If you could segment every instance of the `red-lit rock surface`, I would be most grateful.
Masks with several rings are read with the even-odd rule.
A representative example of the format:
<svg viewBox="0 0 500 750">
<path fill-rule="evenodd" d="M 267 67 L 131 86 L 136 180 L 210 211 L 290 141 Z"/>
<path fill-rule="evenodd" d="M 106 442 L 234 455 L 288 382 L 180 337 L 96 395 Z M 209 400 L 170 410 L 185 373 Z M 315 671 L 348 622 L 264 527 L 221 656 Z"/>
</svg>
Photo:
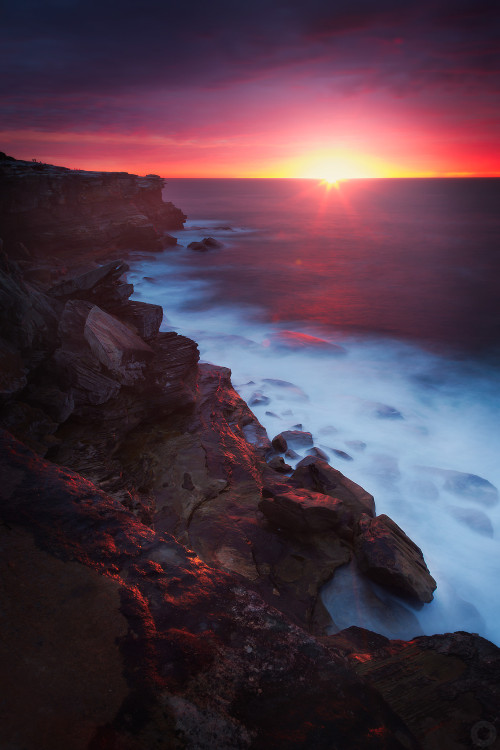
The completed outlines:
<svg viewBox="0 0 500 750">
<path fill-rule="evenodd" d="M 118 259 L 99 266 L 92 262 L 92 252 L 79 258 L 79 268 L 68 273 L 58 261 L 44 276 L 11 235 L 5 249 L 15 246 L 20 265 L 0 253 L 0 424 L 37 453 L 3 434 L 1 500 L 3 548 L 1 669 L 2 691 L 0 735 L 7 749 L 145 750 L 160 748 L 433 748 L 425 734 L 436 693 L 423 691 L 419 704 L 422 721 L 413 721 L 408 704 L 395 702 L 376 672 L 366 675 L 385 699 L 357 677 L 358 663 L 344 641 L 317 641 L 298 626 L 320 635 L 331 622 L 318 593 L 339 567 L 357 561 L 369 576 L 384 567 L 384 584 L 398 592 L 426 567 L 403 532 L 384 535 L 384 551 L 370 546 L 375 526 L 393 527 L 375 514 L 374 497 L 318 457 L 304 458 L 290 478 L 272 469 L 273 446 L 251 410 L 232 388 L 229 369 L 199 364 L 196 343 L 173 332 L 159 332 L 162 308 L 128 300 L 132 287 L 121 278 L 128 266 Z M 496 650 L 471 636 L 471 669 L 489 684 L 497 673 Z M 438 703 L 454 737 L 462 737 L 463 716 L 455 718 L 453 674 Z M 467 704 L 467 721 L 491 716 L 490 703 L 483 695 Z M 400 661 L 389 674 L 396 693 L 405 689 L 404 647 Z M 38 183 L 30 174 L 23 187 L 27 206 Z M 62 180 L 51 185 L 60 206 Z M 413 685 L 418 694 L 419 663 L 417 659 Z"/>
</svg>

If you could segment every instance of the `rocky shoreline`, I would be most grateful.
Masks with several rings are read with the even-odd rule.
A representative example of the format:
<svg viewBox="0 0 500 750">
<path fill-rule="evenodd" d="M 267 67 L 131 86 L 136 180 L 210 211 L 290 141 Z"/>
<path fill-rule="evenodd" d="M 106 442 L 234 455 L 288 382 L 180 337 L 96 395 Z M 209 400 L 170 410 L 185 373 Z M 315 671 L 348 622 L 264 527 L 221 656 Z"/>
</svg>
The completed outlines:
<svg viewBox="0 0 500 750">
<path fill-rule="evenodd" d="M 8 696 L 0 708 L 5 748 L 275 748 L 459 748 L 499 746 L 500 650 L 479 636 L 463 633 L 395 641 L 355 627 L 330 636 L 334 624 L 321 602 L 320 589 L 344 564 L 355 565 L 364 576 L 417 605 L 429 603 L 436 585 L 418 547 L 389 517 L 377 516 L 373 497 L 317 455 L 304 458 L 293 472 L 283 467 L 288 444 L 307 437 L 282 435 L 271 441 L 246 403 L 234 391 L 227 368 L 199 364 L 196 343 L 174 332 L 160 332 L 163 313 L 159 306 L 129 300 L 133 288 L 124 279 L 128 251 L 160 249 L 175 241 L 165 233 L 183 227 L 184 213 L 161 199 L 161 177 L 81 172 L 2 157 L 0 161 L 0 235 L 4 242 L 0 261 L 2 482 L 2 509 L 6 607 L 2 619 L 1 672 Z"/>
</svg>

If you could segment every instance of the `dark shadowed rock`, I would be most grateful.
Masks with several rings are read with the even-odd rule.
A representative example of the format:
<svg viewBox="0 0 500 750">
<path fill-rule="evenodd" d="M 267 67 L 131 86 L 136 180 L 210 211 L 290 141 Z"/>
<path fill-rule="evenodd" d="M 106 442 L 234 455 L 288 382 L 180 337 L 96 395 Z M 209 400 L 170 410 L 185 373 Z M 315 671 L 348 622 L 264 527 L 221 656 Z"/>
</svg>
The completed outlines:
<svg viewBox="0 0 500 750">
<path fill-rule="evenodd" d="M 271 442 L 272 446 L 277 452 L 281 453 L 285 453 L 288 448 L 287 442 L 282 433 L 273 438 Z"/>
<path fill-rule="evenodd" d="M 375 503 L 372 495 L 321 459 L 314 456 L 308 456 L 299 462 L 292 476 L 292 481 L 294 485 L 323 493 L 342 500 L 351 509 L 355 518 L 359 518 L 362 514 L 375 515 Z"/>
<path fill-rule="evenodd" d="M 163 319 L 163 308 L 159 305 L 132 300 L 127 300 L 124 304 L 112 308 L 111 313 L 120 320 L 128 325 L 136 332 L 138 336 L 147 341 L 157 336 Z"/>
<path fill-rule="evenodd" d="M 89 270 L 71 277 L 64 279 L 50 289 L 48 293 L 55 297 L 62 298 L 77 297 L 80 299 L 88 299 L 99 285 L 104 283 L 111 284 L 119 279 L 130 267 L 121 260 L 116 260 Z"/>
<path fill-rule="evenodd" d="M 271 399 L 258 391 L 253 393 L 249 400 L 249 406 L 255 406 L 268 405 Z"/>
<path fill-rule="evenodd" d="M 192 242 L 188 245 L 188 248 L 194 251 L 201 252 L 205 252 L 212 249 L 222 248 L 223 244 L 214 238 L 208 237 L 200 241 L 196 241 Z"/>
<path fill-rule="evenodd" d="M 290 489 L 289 491 L 269 497 L 264 497 L 258 506 L 273 526 L 286 529 L 294 533 L 310 533 L 328 531 L 337 531 L 353 527 L 352 514 L 341 500 L 308 490 Z"/>
<path fill-rule="evenodd" d="M 311 433 L 300 430 L 288 430 L 280 433 L 281 437 L 286 441 L 287 445 L 294 448 L 298 448 L 305 447 L 313 445 L 313 439 Z"/>
<path fill-rule="evenodd" d="M 376 687 L 418 739 L 422 750 L 450 749 L 465 750 L 475 747 L 487 747 L 495 749 L 499 746 L 500 728 L 498 709 L 500 702 L 500 650 L 488 641 L 475 635 L 461 632 L 451 634 L 417 637 L 408 642 L 390 640 L 369 631 L 351 627 L 328 639 L 332 647 L 344 655 L 355 672 Z"/>
<path fill-rule="evenodd" d="M 352 461 L 354 459 L 347 453 L 339 449 L 332 449 L 332 452 L 338 457 L 348 461 Z"/>
<path fill-rule="evenodd" d="M 355 553 L 361 571 L 374 581 L 385 586 L 399 595 L 421 604 L 431 601 L 437 584 L 429 573 L 420 549 L 402 530 L 392 519 L 385 515 L 375 517 L 363 516 L 359 521 L 358 532 L 355 539 Z"/>
<path fill-rule="evenodd" d="M 315 446 L 307 451 L 308 455 L 311 455 L 319 458 L 327 462 L 328 462 L 328 458 L 329 458 L 325 451 L 320 448 L 316 446 Z"/>
<path fill-rule="evenodd" d="M 95 306 L 89 312 L 86 319 L 84 329 L 84 338 L 88 343 L 92 352 L 101 364 L 115 375 L 121 384 L 132 385 L 136 380 L 144 378 L 144 370 L 146 363 L 153 358 L 154 352 L 143 340 L 117 319 Z"/>
<path fill-rule="evenodd" d="M 278 472 L 283 473 L 288 473 L 292 471 L 292 467 L 284 462 L 283 457 L 279 456 L 275 456 L 268 461 L 268 466 Z"/>
<path fill-rule="evenodd" d="M 110 173 L 76 170 L 15 160 L 0 162 L 0 220 L 7 250 L 11 253 L 16 243 L 23 243 L 32 255 L 44 258 L 48 252 L 74 260 L 75 252 L 84 250 L 88 257 L 106 251 L 113 254 L 124 248 L 137 249 L 161 249 L 163 245 L 163 231 L 183 228 L 186 216 L 171 203 L 162 200 L 163 179 L 157 176 L 141 177 L 125 173 Z"/>
</svg>

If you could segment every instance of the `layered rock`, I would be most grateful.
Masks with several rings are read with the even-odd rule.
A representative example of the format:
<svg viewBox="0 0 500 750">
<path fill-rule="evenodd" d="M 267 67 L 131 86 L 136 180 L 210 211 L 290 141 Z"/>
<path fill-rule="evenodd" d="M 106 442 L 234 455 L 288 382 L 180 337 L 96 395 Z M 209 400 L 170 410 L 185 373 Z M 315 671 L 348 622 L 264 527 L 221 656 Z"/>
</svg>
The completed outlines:
<svg viewBox="0 0 500 750">
<path fill-rule="evenodd" d="M 156 249 L 162 246 L 162 236 L 165 231 L 183 228 L 186 216 L 171 203 L 162 202 L 163 179 L 155 175 L 140 177 L 126 173 L 112 173 L 75 170 L 40 163 L 14 160 L 2 154 L 0 158 L 0 222 L 3 238 L 10 253 L 20 255 L 19 242 L 33 255 L 40 256 L 48 252 L 72 260 L 76 252 L 97 253 L 105 249 L 108 254 L 114 249 Z"/>
</svg>

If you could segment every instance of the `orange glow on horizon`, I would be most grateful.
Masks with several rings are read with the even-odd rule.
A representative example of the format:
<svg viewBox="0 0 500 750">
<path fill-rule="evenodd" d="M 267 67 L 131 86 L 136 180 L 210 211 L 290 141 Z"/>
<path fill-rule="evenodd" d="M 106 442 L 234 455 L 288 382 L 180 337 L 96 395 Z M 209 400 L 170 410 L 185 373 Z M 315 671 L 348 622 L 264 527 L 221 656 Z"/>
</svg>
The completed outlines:
<svg viewBox="0 0 500 750">
<path fill-rule="evenodd" d="M 483 177 L 500 177 L 500 158 L 485 149 L 474 152 L 443 144 L 439 139 L 422 138 L 414 152 L 409 152 L 400 144 L 374 136 L 371 150 L 348 147 L 311 147 L 311 140 L 296 136 L 282 148 L 272 134 L 259 133 L 255 141 L 237 136 L 224 138 L 214 137 L 199 138 L 164 136 L 144 133 L 126 134 L 107 131 L 87 133 L 27 131 L 0 131 L 1 150 L 18 159 L 36 160 L 74 169 L 105 171 L 124 171 L 137 174 L 155 173 L 169 178 L 307 178 L 321 181 L 331 188 L 346 180 L 366 178 Z M 284 153 L 275 158 L 280 149 Z M 371 142 L 367 136 L 365 145 Z"/>
</svg>

